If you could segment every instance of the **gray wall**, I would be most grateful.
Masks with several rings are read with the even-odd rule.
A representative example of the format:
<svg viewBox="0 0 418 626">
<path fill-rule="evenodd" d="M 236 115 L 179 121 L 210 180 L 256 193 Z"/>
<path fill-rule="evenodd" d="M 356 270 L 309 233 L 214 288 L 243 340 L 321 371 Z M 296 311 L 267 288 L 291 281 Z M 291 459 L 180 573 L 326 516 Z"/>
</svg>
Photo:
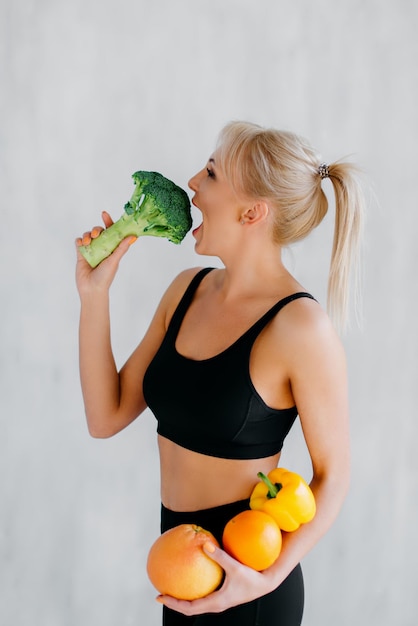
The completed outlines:
<svg viewBox="0 0 418 626">
<path fill-rule="evenodd" d="M 345 337 L 351 385 L 353 468 L 351 493 L 334 528 L 305 561 L 307 626 L 416 625 L 417 483 L 416 439 L 417 333 L 416 229 L 418 5 L 412 0 L 269 1 L 229 0 L 135 0 L 2 0 L 0 7 L 1 84 L 0 89 L 1 296 L 0 579 L 0 624 L 19 626 L 120 626 L 160 624 L 160 608 L 144 571 L 147 551 L 158 532 L 159 507 L 155 423 L 149 412 L 118 436 L 102 442 L 87 437 L 77 371 L 78 300 L 74 283 L 74 237 L 98 221 L 102 208 L 117 216 L 132 190 L 131 173 L 137 169 L 158 169 L 182 185 L 205 162 L 220 127 L 233 117 L 297 131 L 310 138 L 328 161 L 350 154 L 366 169 L 372 188 L 364 255 L 364 330 L 352 329 Z M 158 239 L 141 239 L 124 260 L 112 291 L 113 341 L 118 364 L 122 364 L 142 335 L 163 290 L 182 267 L 217 261 L 196 257 L 190 235 L 180 247 Z M 324 300 L 332 223 L 332 214 L 315 234 L 288 255 L 288 262 L 307 288 Z M 283 465 L 310 472 L 300 432 L 296 427 L 284 452 Z"/>
</svg>

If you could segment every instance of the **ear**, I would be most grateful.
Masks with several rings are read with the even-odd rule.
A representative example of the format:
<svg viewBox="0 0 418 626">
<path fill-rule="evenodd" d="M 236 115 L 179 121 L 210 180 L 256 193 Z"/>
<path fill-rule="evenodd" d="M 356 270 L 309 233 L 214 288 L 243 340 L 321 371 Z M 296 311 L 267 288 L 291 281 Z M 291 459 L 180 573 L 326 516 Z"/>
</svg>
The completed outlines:
<svg viewBox="0 0 418 626">
<path fill-rule="evenodd" d="M 243 213 L 241 213 L 240 219 L 241 223 L 248 224 L 255 224 L 260 223 L 268 219 L 269 211 L 269 207 L 266 201 L 257 201 L 246 209 Z"/>
</svg>

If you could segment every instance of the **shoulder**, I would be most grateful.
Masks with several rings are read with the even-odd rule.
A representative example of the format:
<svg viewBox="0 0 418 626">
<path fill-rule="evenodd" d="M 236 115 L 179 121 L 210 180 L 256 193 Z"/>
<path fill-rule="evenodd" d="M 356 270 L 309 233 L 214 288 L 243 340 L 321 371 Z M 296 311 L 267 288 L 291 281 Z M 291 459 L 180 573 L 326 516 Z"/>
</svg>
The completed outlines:
<svg viewBox="0 0 418 626">
<path fill-rule="evenodd" d="M 288 302 L 282 309 L 276 318 L 291 336 L 295 338 L 301 333 L 313 334 L 327 332 L 333 332 L 333 328 L 330 319 L 319 302 L 311 297 L 305 296 L 296 298 Z"/>
<path fill-rule="evenodd" d="M 274 321 L 274 337 L 280 344 L 280 349 L 285 355 L 290 368 L 315 367 L 318 362 L 341 361 L 345 358 L 342 343 L 327 314 L 318 302 L 308 297 L 303 297 L 290 302 L 281 311 Z"/>
</svg>

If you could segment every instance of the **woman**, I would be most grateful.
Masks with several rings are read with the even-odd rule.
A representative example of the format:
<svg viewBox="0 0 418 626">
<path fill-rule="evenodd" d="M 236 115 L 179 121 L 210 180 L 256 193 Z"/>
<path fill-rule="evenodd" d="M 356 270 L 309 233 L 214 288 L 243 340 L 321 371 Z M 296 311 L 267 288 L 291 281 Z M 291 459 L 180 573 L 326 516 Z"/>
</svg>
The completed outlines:
<svg viewBox="0 0 418 626">
<path fill-rule="evenodd" d="M 182 523 L 197 523 L 221 538 L 223 527 L 230 518 L 246 508 L 259 471 L 267 473 L 278 465 L 283 441 L 298 413 L 312 463 L 313 475 L 311 483 L 318 509 L 314 521 L 284 536 L 281 554 L 273 565 L 262 573 L 247 568 L 208 542 L 206 552 L 226 570 L 223 587 L 203 599 L 187 602 L 161 596 L 165 626 L 189 624 L 300 625 L 303 611 L 303 581 L 299 563 L 333 523 L 345 498 L 349 481 L 349 435 L 345 354 L 327 314 L 287 270 L 281 260 L 282 248 L 308 235 L 321 221 L 327 210 L 327 200 L 320 184 L 328 176 L 334 188 L 336 204 L 335 234 L 329 281 L 329 307 L 340 326 L 346 318 L 349 274 L 359 239 L 362 199 L 352 165 L 340 163 L 325 166 L 307 143 L 291 133 L 262 128 L 254 124 L 234 122 L 224 127 L 215 151 L 204 168 L 189 181 L 193 203 L 202 214 L 202 224 L 193 231 L 196 253 L 220 257 L 224 269 L 188 269 L 179 275 L 164 294 L 146 334 L 119 373 L 116 368 L 110 341 L 109 290 L 121 259 L 135 238 L 125 239 L 114 253 L 93 270 L 78 253 L 77 282 L 81 300 L 80 335 L 81 380 L 89 431 L 93 437 L 110 437 L 124 428 L 149 406 L 157 418 L 161 469 L 162 531 Z M 96 228 L 82 237 L 85 244 L 102 229 Z M 103 214 L 105 226 L 112 224 L 109 214 Z"/>
</svg>

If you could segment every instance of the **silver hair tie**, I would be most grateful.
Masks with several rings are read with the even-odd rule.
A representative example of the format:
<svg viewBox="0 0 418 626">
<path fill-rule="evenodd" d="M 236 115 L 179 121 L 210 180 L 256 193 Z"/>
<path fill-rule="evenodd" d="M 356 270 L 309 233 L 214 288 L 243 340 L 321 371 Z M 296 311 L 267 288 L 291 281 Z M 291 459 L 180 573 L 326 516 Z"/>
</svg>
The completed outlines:
<svg viewBox="0 0 418 626">
<path fill-rule="evenodd" d="M 329 166 L 325 163 L 323 163 L 319 165 L 318 170 L 319 176 L 320 174 L 321 179 L 328 178 L 329 176 Z"/>
</svg>

